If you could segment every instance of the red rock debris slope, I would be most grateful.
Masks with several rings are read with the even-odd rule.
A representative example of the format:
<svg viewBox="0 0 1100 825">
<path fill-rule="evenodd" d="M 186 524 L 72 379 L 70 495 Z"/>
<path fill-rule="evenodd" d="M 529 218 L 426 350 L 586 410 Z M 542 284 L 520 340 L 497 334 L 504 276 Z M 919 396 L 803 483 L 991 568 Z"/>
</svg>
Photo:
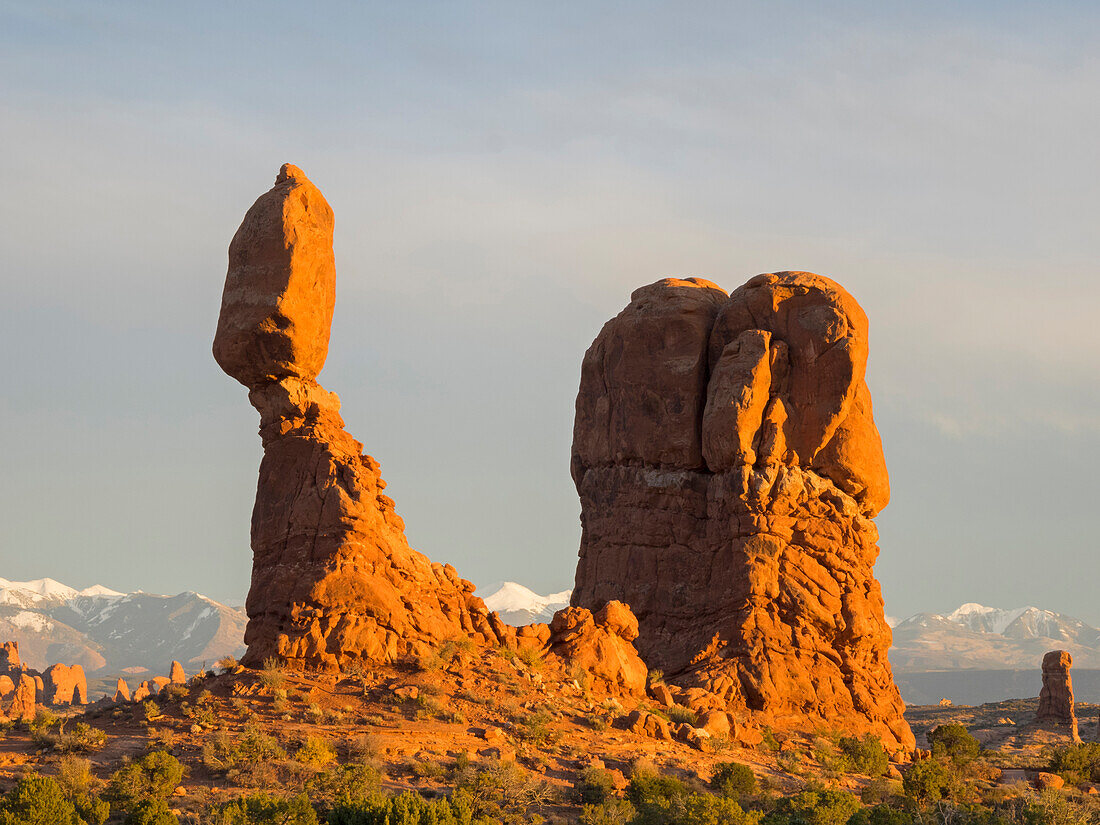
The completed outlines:
<svg viewBox="0 0 1100 825">
<path fill-rule="evenodd" d="M 634 291 L 630 305 L 604 326 L 583 359 L 574 430 L 572 472 L 581 500 L 583 532 L 572 604 L 596 611 L 613 599 L 629 605 L 639 620 L 638 650 L 649 667 L 661 669 L 674 683 L 704 691 L 716 707 L 747 710 L 778 725 L 814 719 L 855 732 L 875 732 L 893 749 L 911 751 L 914 742 L 886 656 L 891 637 L 873 567 L 878 551 L 874 517 L 889 500 L 888 478 L 864 374 L 868 351 L 868 321 L 855 299 L 833 281 L 807 272 L 784 272 L 757 276 L 730 295 L 704 279 L 666 279 Z"/>
</svg>

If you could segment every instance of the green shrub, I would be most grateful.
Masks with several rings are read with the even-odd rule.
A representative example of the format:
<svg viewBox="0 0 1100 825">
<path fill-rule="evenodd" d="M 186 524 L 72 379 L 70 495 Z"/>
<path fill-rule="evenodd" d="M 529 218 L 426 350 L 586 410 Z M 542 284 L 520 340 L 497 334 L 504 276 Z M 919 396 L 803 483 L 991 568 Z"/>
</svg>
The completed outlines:
<svg viewBox="0 0 1100 825">
<path fill-rule="evenodd" d="M 636 815 L 636 810 L 630 802 L 624 799 L 610 798 L 598 804 L 589 804 L 585 805 L 578 819 L 579 825 L 629 825 L 634 819 Z"/>
<path fill-rule="evenodd" d="M 665 711 L 669 720 L 674 723 L 687 723 L 693 726 L 697 723 L 697 714 L 691 709 L 678 704 L 674 704 Z"/>
<path fill-rule="evenodd" d="M 1050 767 L 1051 771 L 1057 773 L 1070 784 L 1079 785 L 1087 782 L 1100 780 L 1100 743 L 1091 742 L 1057 748 L 1052 757 Z"/>
<path fill-rule="evenodd" d="M 233 736 L 221 731 L 214 739 L 205 741 L 202 751 L 203 764 L 209 770 L 226 774 L 237 772 L 273 761 L 286 759 L 286 753 L 272 736 L 264 733 L 256 726 L 250 724 L 245 727 L 241 734 Z"/>
<path fill-rule="evenodd" d="M 887 771 L 889 764 L 889 759 L 879 737 L 872 734 L 868 734 L 861 738 L 851 737 L 841 737 L 838 742 L 838 747 L 842 756 L 842 762 L 846 770 L 874 777 L 883 775 Z"/>
<path fill-rule="evenodd" d="M 430 801 L 410 790 L 392 798 L 380 797 L 365 803 L 338 807 L 329 814 L 328 825 L 470 825 L 474 818 L 474 807 L 469 795 L 459 790 L 449 799 Z"/>
<path fill-rule="evenodd" d="M 67 799 L 60 784 L 52 778 L 31 774 L 21 778 L 14 788 L 0 801 L 0 825 L 84 825 L 84 821 L 79 817 L 73 804 Z"/>
<path fill-rule="evenodd" d="M 734 800 L 705 793 L 699 793 L 677 778 L 659 774 L 649 767 L 637 767 L 633 773 L 627 792 L 628 799 L 638 812 L 631 825 L 755 825 L 760 819 L 759 812 L 744 812 Z"/>
<path fill-rule="evenodd" d="M 275 799 L 260 793 L 238 799 L 215 807 L 211 812 L 208 819 L 209 825 L 318 825 L 317 815 L 305 793 L 289 799 Z"/>
<path fill-rule="evenodd" d="M 91 753 L 102 749 L 106 743 L 106 732 L 83 722 L 78 722 L 70 733 L 60 730 L 55 739 L 54 749 L 61 753 L 79 752 L 84 753 Z"/>
<path fill-rule="evenodd" d="M 370 766 L 358 764 L 354 765 L 335 766 L 327 771 L 315 774 L 306 783 L 305 790 L 311 802 L 323 812 L 342 805 L 347 806 L 363 804 L 378 796 L 381 786 L 381 776 L 378 770 Z"/>
<path fill-rule="evenodd" d="M 322 769 L 336 760 L 337 756 L 334 746 L 328 740 L 321 737 L 309 736 L 295 753 L 295 760 L 303 764 Z"/>
<path fill-rule="evenodd" d="M 180 763 L 170 754 L 164 751 L 155 751 L 122 767 L 111 778 L 106 797 L 124 811 L 135 811 L 142 802 L 166 799 L 179 784 L 183 775 L 183 769 Z"/>
<path fill-rule="evenodd" d="M 455 785 L 471 802 L 476 815 L 494 817 L 517 817 L 526 813 L 528 808 L 543 805 L 551 796 L 551 788 L 543 781 L 532 779 L 526 771 L 514 762 L 488 760 L 476 763 L 467 763 L 456 768 L 454 776 Z"/>
<path fill-rule="evenodd" d="M 179 820 L 170 810 L 166 801 L 161 798 L 149 798 L 142 801 L 129 813 L 124 821 L 125 825 L 179 825 Z"/>
<path fill-rule="evenodd" d="M 281 689 L 285 686 L 286 680 L 286 674 L 283 663 L 280 659 L 273 657 L 269 657 L 263 660 L 263 667 L 259 674 L 260 681 L 267 688 L 273 690 Z"/>
<path fill-rule="evenodd" d="M 757 785 L 755 775 L 748 766 L 733 762 L 724 762 L 716 765 L 710 782 L 711 789 L 728 798 L 737 799 L 755 792 Z"/>
<path fill-rule="evenodd" d="M 873 806 L 865 807 L 856 812 L 848 821 L 848 825 L 913 825 L 914 821 L 912 816 L 905 811 L 893 808 L 886 804 L 879 804 Z"/>
<path fill-rule="evenodd" d="M 957 794 L 958 778 L 950 762 L 944 759 L 933 758 L 914 763 L 906 772 L 903 778 L 904 794 L 920 804 L 951 798 Z"/>
<path fill-rule="evenodd" d="M 574 794 L 577 802 L 586 805 L 598 805 L 611 797 L 615 790 L 612 774 L 606 769 L 594 767 L 589 767 L 583 770 L 574 784 Z"/>
<path fill-rule="evenodd" d="M 977 758 L 980 752 L 980 744 L 968 731 L 965 726 L 957 723 L 952 723 L 939 726 L 927 734 L 933 757 L 942 757 L 951 759 L 956 765 L 965 765 Z"/>
<path fill-rule="evenodd" d="M 803 791 L 792 796 L 778 800 L 776 807 L 764 817 L 764 825 L 845 825 L 861 806 L 859 800 L 850 793 L 836 790 L 819 790 L 815 791 Z"/>
</svg>

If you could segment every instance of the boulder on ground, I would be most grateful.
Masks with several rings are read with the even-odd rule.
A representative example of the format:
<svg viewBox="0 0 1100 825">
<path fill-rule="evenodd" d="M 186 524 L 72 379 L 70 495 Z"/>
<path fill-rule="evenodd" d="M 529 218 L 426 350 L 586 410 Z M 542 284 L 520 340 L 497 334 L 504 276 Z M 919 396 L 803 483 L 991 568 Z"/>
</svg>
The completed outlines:
<svg viewBox="0 0 1100 825">
<path fill-rule="evenodd" d="M 567 670 L 580 670 L 591 678 L 591 686 L 596 692 L 620 695 L 645 696 L 647 669 L 631 642 L 637 637 L 637 621 L 628 607 L 620 602 L 613 601 L 606 604 L 595 614 L 584 608 L 570 607 L 557 612 L 550 624 L 549 652 L 566 662 Z"/>
</svg>

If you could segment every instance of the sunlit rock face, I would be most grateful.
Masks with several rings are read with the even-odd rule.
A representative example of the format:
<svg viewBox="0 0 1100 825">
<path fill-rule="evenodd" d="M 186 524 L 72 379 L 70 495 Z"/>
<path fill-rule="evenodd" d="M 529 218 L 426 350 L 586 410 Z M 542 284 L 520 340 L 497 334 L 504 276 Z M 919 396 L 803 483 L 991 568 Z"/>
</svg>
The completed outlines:
<svg viewBox="0 0 1100 825">
<path fill-rule="evenodd" d="M 339 399 L 315 382 L 326 358 L 335 296 L 332 211 L 321 193 L 296 166 L 284 165 L 273 188 L 259 198 L 246 215 L 229 248 L 229 266 L 213 350 L 218 364 L 249 389 L 249 400 L 258 411 L 264 451 L 252 520 L 253 574 L 248 597 L 245 664 L 256 665 L 271 656 L 311 668 L 334 669 L 360 661 L 393 662 L 422 655 L 441 642 L 459 637 L 498 645 L 503 626 L 451 566 L 434 563 L 408 546 L 402 522 L 385 490 L 379 466 L 344 429 Z"/>
<path fill-rule="evenodd" d="M 596 610 L 611 599 L 627 603 L 640 621 L 635 645 L 647 663 L 683 685 L 701 687 L 728 705 L 794 724 L 813 718 L 848 730 L 875 732 L 897 751 L 914 745 L 886 656 L 891 638 L 873 568 L 878 552 L 874 515 L 889 501 L 888 475 L 864 377 L 868 350 L 868 321 L 855 300 L 831 279 L 809 273 L 783 272 L 757 276 L 730 295 L 708 281 L 667 279 L 635 291 L 628 306 L 604 326 L 583 359 L 574 428 L 572 470 L 582 505 L 582 539 L 572 604 Z"/>
</svg>

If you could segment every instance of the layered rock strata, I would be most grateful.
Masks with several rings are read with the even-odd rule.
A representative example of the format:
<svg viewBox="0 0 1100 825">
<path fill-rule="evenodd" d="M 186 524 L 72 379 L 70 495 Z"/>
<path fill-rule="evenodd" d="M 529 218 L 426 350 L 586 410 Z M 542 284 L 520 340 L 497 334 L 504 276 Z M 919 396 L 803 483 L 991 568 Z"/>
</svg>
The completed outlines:
<svg viewBox="0 0 1100 825">
<path fill-rule="evenodd" d="M 582 539 L 572 603 L 595 611 L 614 599 L 628 604 L 640 621 L 636 646 L 646 663 L 681 685 L 701 687 L 727 707 L 753 710 L 780 723 L 819 720 L 840 728 L 878 733 L 893 750 L 910 750 L 914 744 L 886 656 L 891 637 L 872 568 L 878 552 L 874 515 L 889 501 L 889 484 L 864 375 L 868 349 L 868 319 L 853 298 L 832 280 L 806 272 L 782 272 L 757 276 L 730 295 L 704 279 L 666 279 L 635 291 L 628 306 L 605 325 L 583 359 L 574 430 L 572 472 L 582 503 Z"/>
<path fill-rule="evenodd" d="M 422 655 L 444 640 L 462 637 L 489 644 L 500 644 L 502 625 L 451 566 L 434 563 L 408 546 L 393 500 L 386 496 L 379 466 L 344 429 L 338 397 L 315 382 L 326 359 L 335 294 L 332 211 L 321 193 L 296 166 L 284 165 L 273 188 L 259 198 L 246 215 L 229 248 L 229 263 L 213 355 L 223 370 L 249 388 L 249 400 L 258 411 L 264 451 L 252 521 L 253 576 L 247 602 L 246 665 L 255 666 L 270 656 L 311 668 L 334 669 L 360 660 L 387 663 Z"/>
</svg>

